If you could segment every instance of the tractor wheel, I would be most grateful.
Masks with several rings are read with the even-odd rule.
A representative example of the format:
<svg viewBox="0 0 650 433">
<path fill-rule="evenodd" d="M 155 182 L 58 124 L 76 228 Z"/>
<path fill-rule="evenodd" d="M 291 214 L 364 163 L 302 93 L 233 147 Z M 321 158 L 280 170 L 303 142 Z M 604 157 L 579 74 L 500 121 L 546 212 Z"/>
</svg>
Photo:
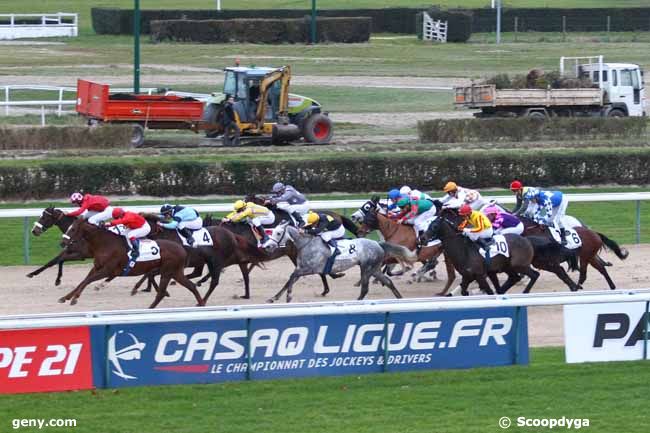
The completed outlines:
<svg viewBox="0 0 650 433">
<path fill-rule="evenodd" d="M 137 148 L 141 147 L 144 143 L 145 135 L 145 131 L 143 126 L 139 124 L 134 124 L 133 127 L 131 139 L 131 146 Z"/>
<path fill-rule="evenodd" d="M 210 124 L 221 124 L 221 117 L 223 116 L 223 112 L 220 105 L 213 104 L 209 104 L 205 109 L 202 118 L 203 121 Z M 218 137 L 221 133 L 221 129 L 213 129 L 209 130 L 206 130 L 205 134 L 207 138 L 214 138 Z"/>
<path fill-rule="evenodd" d="M 537 121 L 542 121 L 546 120 L 546 116 L 543 112 L 537 111 L 533 111 L 528 114 L 528 118 L 533 119 Z"/>
<path fill-rule="evenodd" d="M 607 115 L 609 117 L 617 117 L 615 118 L 621 117 L 625 117 L 625 112 L 620 109 L 613 109 L 609 111 Z"/>
<path fill-rule="evenodd" d="M 319 113 L 311 116 L 304 121 L 303 126 L 303 135 L 306 141 L 315 144 L 328 144 L 331 140 L 333 135 L 332 120 L 327 116 Z"/>
<path fill-rule="evenodd" d="M 240 130 L 236 123 L 233 122 L 225 128 L 223 136 L 223 142 L 224 146 L 240 146 Z"/>
</svg>

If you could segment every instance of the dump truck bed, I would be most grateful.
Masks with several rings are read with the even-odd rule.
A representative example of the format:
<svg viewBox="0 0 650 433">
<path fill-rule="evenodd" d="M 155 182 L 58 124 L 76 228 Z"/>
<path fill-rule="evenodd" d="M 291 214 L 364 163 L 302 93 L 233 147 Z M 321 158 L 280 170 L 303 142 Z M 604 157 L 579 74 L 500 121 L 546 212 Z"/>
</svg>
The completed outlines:
<svg viewBox="0 0 650 433">
<path fill-rule="evenodd" d="M 549 89 L 498 89 L 493 85 L 475 85 L 455 88 L 455 108 L 477 109 L 491 107 L 532 107 L 537 106 L 541 107 L 562 106 L 603 106 L 603 93 L 601 89 L 593 88 Z"/>
</svg>

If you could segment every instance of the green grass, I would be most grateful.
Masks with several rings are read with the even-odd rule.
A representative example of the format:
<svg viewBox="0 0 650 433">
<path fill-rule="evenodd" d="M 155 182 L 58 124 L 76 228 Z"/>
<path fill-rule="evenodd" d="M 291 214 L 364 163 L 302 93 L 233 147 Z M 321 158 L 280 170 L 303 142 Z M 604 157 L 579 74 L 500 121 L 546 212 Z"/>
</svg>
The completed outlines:
<svg viewBox="0 0 650 433">
<path fill-rule="evenodd" d="M 41 13 L 64 12 L 80 14 L 80 29 L 83 35 L 92 33 L 90 11 L 92 7 L 114 7 L 126 9 L 133 9 L 133 0 L 113 0 L 107 3 L 99 0 L 44 0 L 36 2 L 28 2 L 16 0 L 4 0 L 0 5 L 0 13 Z M 615 2 L 602 0 L 516 0 L 507 0 L 503 2 L 504 7 L 556 7 L 565 8 L 630 7 L 647 6 L 647 2 L 643 0 L 619 0 Z M 319 9 L 342 9 L 365 8 L 400 7 L 418 7 L 424 9 L 431 6 L 431 3 L 420 0 L 394 0 L 390 1 L 380 0 L 318 0 L 317 4 Z M 222 9 L 310 9 L 312 3 L 308 0 L 248 0 L 241 2 L 237 2 L 230 0 L 222 0 Z M 215 9 L 216 2 L 212 0 L 187 0 L 180 2 L 173 0 L 141 0 L 140 5 L 141 9 Z M 439 0 L 435 3 L 442 6 L 476 8 L 489 6 L 490 2 L 486 0 Z"/>
<path fill-rule="evenodd" d="M 635 223 L 635 202 L 593 202 L 591 203 L 571 203 L 568 210 L 570 214 L 582 220 L 595 230 L 602 232 L 619 243 L 628 244 L 636 242 Z M 24 264 L 23 238 L 24 218 L 0 218 L 0 228 L 4 236 L 0 239 L 0 250 L 5 251 L 0 257 L 0 266 L 17 265 Z M 38 238 L 30 235 L 30 248 L 29 255 L 31 264 L 43 264 L 58 254 L 61 232 L 54 227 Z M 563 188 L 564 193 L 626 192 L 645 191 L 649 189 L 644 187 L 632 188 L 618 187 L 620 188 L 599 188 L 589 189 Z M 68 207 L 66 202 L 51 202 L 9 203 L 0 203 L 0 208 L 20 208 L 25 207 L 42 209 L 48 206 Z M 644 202 L 641 209 L 641 242 L 646 243 L 650 242 L 650 212 L 646 211 L 650 203 Z M 366 194 L 322 194 L 310 195 L 311 200 L 344 199 L 368 199 L 373 193 Z M 196 204 L 232 203 L 236 197 L 215 199 L 186 199 L 181 202 Z M 121 205 L 161 205 L 164 199 L 158 200 L 138 200 L 120 201 Z M 508 190 L 491 190 L 485 195 L 508 195 Z M 348 215 L 357 209 L 339 209 L 338 211 Z M 28 227 L 31 231 L 32 223 L 38 218 L 28 218 Z M 433 197 L 443 193 L 432 192 Z"/>
<path fill-rule="evenodd" d="M 386 374 L 234 383 L 211 385 L 145 387 L 127 389 L 5 396 L 0 396 L 0 429 L 11 432 L 11 420 L 18 418 L 76 418 L 77 427 L 68 431 L 100 433 L 152 432 L 196 433 L 209 431 L 235 433 L 258 431 L 266 433 L 309 433 L 313 432 L 364 433 L 488 433 L 503 431 L 496 425 L 500 417 L 557 418 L 588 418 L 591 425 L 584 430 L 595 433 L 647 433 L 647 385 L 650 375 L 647 362 L 565 365 L 562 348 L 532 349 L 530 366 L 526 366 Z M 508 432 L 547 431 L 536 429 L 511 427 Z M 26 432 L 37 430 L 21 429 Z"/>
</svg>

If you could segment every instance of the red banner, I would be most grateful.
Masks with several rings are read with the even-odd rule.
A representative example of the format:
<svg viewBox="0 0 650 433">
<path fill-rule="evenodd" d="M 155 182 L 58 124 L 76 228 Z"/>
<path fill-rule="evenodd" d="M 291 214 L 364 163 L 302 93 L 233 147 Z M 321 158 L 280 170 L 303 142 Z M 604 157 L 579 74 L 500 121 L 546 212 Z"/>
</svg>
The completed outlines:
<svg viewBox="0 0 650 433">
<path fill-rule="evenodd" d="M 0 393 L 12 393 L 58 391 L 84 389 L 89 389 L 93 387 L 90 338 L 90 332 L 88 327 L 65 328 L 0 331 Z"/>
</svg>

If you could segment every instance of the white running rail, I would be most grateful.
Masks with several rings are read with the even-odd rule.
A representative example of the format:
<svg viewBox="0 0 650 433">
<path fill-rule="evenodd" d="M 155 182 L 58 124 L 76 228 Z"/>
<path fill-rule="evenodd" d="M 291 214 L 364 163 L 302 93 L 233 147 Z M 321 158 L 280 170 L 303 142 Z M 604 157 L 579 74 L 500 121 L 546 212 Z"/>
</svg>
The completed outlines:
<svg viewBox="0 0 650 433">
<path fill-rule="evenodd" d="M 564 305 L 636 302 L 650 302 L 650 289 L 639 290 L 591 291 L 572 293 L 544 293 L 441 298 L 427 298 L 392 300 L 340 301 L 290 304 L 225 306 L 219 307 L 164 308 L 153 310 L 133 310 L 6 316 L 0 318 L 0 329 L 15 329 L 127 324 L 188 321 L 193 320 L 214 320 L 247 319 L 319 315 L 389 313 L 506 307 L 530 307 Z"/>
<path fill-rule="evenodd" d="M 0 40 L 10 40 L 22 38 L 61 37 L 74 37 L 78 36 L 78 14 L 74 13 L 65 13 L 59 12 L 50 14 L 0 14 Z"/>
</svg>

